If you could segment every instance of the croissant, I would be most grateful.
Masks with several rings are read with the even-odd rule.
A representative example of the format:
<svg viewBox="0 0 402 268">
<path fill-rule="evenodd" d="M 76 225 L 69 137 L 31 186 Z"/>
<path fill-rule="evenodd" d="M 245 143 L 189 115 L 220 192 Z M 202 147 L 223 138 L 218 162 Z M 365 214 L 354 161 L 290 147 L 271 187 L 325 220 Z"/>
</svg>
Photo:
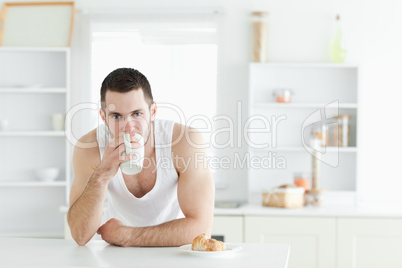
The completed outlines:
<svg viewBox="0 0 402 268">
<path fill-rule="evenodd" d="M 205 233 L 203 233 L 203 234 L 196 237 L 193 241 L 192 246 L 192 250 L 195 251 L 222 251 L 226 250 L 226 247 L 224 243 L 220 241 L 218 241 L 214 239 L 208 239 Z"/>
</svg>

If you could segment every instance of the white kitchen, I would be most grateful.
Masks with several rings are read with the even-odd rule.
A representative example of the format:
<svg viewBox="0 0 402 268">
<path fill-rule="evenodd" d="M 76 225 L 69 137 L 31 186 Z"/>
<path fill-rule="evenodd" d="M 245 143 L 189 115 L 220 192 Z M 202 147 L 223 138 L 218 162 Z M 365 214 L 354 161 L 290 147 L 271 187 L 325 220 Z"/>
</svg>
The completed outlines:
<svg viewBox="0 0 402 268">
<path fill-rule="evenodd" d="M 77 0 L 73 2 L 10 1 L 0 1 L 0 228 L 0 267 L 66 267 L 70 266 L 105 267 L 127 267 L 137 260 L 144 267 L 203 266 L 320 268 L 402 267 L 402 182 L 398 156 L 402 150 L 400 117 L 402 90 L 402 16 L 402 2 L 397 0 L 281 0 L 214 0 L 150 0 L 146 1 L 132 0 Z M 227 249 L 221 252 L 191 251 L 191 245 L 121 247 L 108 243 L 97 233 L 84 245 L 78 245 L 69 224 L 69 210 L 79 161 L 73 161 L 76 147 L 87 148 L 80 138 L 104 124 L 101 109 L 101 83 L 110 72 L 123 67 L 139 70 L 149 80 L 156 109 L 155 118 L 196 128 L 204 140 L 200 147 L 206 154 L 193 162 L 209 172 L 213 182 L 212 228 L 209 239 L 223 242 Z M 104 208 L 114 202 L 107 193 Z"/>
</svg>

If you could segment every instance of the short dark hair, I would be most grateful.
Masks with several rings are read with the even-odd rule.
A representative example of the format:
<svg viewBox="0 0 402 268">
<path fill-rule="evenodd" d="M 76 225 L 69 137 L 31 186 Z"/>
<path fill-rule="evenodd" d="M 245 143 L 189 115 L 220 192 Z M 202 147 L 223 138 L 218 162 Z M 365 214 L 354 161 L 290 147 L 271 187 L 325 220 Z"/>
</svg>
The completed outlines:
<svg viewBox="0 0 402 268">
<path fill-rule="evenodd" d="M 104 80 L 102 84 L 100 92 L 101 100 L 101 106 L 104 112 L 105 110 L 105 98 L 107 90 L 115 92 L 124 93 L 134 90 L 143 89 L 144 97 L 150 108 L 153 101 L 151 87 L 146 77 L 140 72 L 132 68 L 118 68 L 110 73 Z"/>
</svg>

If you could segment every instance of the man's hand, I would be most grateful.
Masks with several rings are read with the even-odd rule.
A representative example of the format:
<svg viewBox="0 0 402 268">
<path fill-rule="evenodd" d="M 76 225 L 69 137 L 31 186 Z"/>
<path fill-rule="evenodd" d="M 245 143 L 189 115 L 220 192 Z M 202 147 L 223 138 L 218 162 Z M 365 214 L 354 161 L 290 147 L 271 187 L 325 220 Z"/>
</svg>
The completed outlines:
<svg viewBox="0 0 402 268">
<path fill-rule="evenodd" d="M 120 163 L 127 161 L 136 157 L 136 153 L 126 155 L 122 154 L 126 152 L 124 141 L 123 132 L 120 135 L 113 138 L 107 145 L 101 162 L 95 171 L 99 174 L 108 179 L 110 179 L 114 177 L 118 170 Z M 137 148 L 141 146 L 138 139 L 131 135 L 131 148 Z"/>
<path fill-rule="evenodd" d="M 97 233 L 101 236 L 103 240 L 110 244 L 124 247 L 131 246 L 127 243 L 129 243 L 129 227 L 127 227 L 120 221 L 118 219 L 112 218 L 98 229 Z"/>
</svg>

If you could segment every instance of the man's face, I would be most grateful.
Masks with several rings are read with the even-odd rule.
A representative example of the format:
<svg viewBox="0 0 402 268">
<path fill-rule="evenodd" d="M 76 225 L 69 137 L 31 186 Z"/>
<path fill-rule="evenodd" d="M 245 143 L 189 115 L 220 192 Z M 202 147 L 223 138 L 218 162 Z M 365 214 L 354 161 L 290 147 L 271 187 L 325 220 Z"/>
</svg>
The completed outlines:
<svg viewBox="0 0 402 268">
<path fill-rule="evenodd" d="M 144 137 L 144 141 L 147 142 L 150 134 L 150 124 L 154 119 L 156 108 L 155 103 L 153 103 L 150 109 L 144 97 L 143 90 L 141 89 L 136 89 L 126 93 L 121 93 L 110 91 L 106 91 L 105 100 L 105 115 L 101 109 L 101 116 L 103 120 L 108 127 L 112 137 L 117 136 L 122 133 L 131 133 L 129 134 L 139 133 Z"/>
</svg>

